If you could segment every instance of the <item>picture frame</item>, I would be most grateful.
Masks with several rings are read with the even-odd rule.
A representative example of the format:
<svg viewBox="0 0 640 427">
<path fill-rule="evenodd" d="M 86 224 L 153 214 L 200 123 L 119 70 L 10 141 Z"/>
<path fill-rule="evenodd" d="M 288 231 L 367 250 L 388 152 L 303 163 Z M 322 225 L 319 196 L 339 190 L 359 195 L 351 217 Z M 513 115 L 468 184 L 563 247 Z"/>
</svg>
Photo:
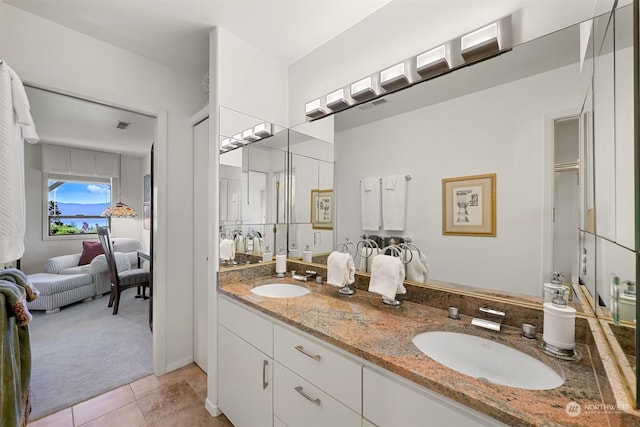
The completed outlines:
<svg viewBox="0 0 640 427">
<path fill-rule="evenodd" d="M 333 189 L 311 189 L 311 221 L 313 229 L 320 229 L 331 230 L 333 229 L 334 207 L 334 196 Z"/>
<path fill-rule="evenodd" d="M 496 174 L 488 174 L 446 178 L 442 179 L 442 231 L 443 235 L 491 237 L 496 237 Z"/>
</svg>

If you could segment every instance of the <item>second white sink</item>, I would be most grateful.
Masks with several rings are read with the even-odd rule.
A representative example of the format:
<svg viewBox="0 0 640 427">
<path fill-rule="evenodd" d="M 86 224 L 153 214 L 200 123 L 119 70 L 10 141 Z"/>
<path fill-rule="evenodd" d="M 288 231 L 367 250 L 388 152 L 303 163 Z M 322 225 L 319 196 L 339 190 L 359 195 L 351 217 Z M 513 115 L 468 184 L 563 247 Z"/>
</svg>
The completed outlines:
<svg viewBox="0 0 640 427">
<path fill-rule="evenodd" d="M 411 340 L 419 350 L 436 361 L 452 369 L 475 378 L 483 379 L 496 384 L 532 390 L 544 390 L 551 389 L 561 386 L 565 380 L 553 369 L 537 359 L 505 345 L 484 338 L 466 334 L 442 331 L 420 333 Z"/>
<path fill-rule="evenodd" d="M 291 284 L 267 284 L 252 288 L 251 292 L 257 295 L 273 298 L 290 298 L 303 296 L 311 292 L 310 290 L 302 286 Z"/>
</svg>

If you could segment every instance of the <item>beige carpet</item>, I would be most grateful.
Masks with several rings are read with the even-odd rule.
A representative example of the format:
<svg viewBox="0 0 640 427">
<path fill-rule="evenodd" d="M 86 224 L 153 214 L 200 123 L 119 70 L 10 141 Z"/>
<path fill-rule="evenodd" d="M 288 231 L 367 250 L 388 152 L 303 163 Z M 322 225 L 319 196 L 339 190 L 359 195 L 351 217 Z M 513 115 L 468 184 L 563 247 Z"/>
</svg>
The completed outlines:
<svg viewBox="0 0 640 427">
<path fill-rule="evenodd" d="M 148 313 L 149 301 L 134 298 L 135 289 L 123 292 L 118 314 L 112 316 L 112 309 L 107 307 L 108 296 L 63 307 L 59 313 L 47 315 L 40 311 L 34 311 L 30 326 L 32 361 L 32 411 L 30 419 L 34 420 L 134 381 L 152 373 L 152 335 L 148 325 Z"/>
</svg>

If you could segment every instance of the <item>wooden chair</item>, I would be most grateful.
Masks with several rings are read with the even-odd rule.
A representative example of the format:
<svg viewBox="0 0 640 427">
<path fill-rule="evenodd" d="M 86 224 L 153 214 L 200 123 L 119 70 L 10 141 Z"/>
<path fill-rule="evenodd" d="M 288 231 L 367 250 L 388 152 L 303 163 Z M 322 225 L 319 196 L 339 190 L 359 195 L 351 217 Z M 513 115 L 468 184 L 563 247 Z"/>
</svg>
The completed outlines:
<svg viewBox="0 0 640 427">
<path fill-rule="evenodd" d="M 149 271 L 139 268 L 131 269 L 120 272 L 117 269 L 116 256 L 113 250 L 109 227 L 98 227 L 98 236 L 103 248 L 107 262 L 111 284 L 111 290 L 108 307 L 113 307 L 113 315 L 117 315 L 121 293 L 124 290 L 131 288 L 138 288 L 142 285 L 144 293 L 144 287 L 150 287 L 150 275 Z"/>
</svg>

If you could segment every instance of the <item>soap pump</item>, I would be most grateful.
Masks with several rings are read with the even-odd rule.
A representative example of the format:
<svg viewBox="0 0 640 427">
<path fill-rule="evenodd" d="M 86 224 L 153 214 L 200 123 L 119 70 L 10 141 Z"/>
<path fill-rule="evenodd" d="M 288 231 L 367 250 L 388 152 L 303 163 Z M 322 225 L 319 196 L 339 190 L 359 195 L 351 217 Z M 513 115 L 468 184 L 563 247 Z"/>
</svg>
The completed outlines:
<svg viewBox="0 0 640 427">
<path fill-rule="evenodd" d="M 307 244 L 305 250 L 303 250 L 303 261 L 309 263 L 313 262 L 312 261 L 312 252 L 309 247 Z"/>
<path fill-rule="evenodd" d="M 285 252 L 283 247 L 281 247 L 276 255 L 276 265 L 275 267 L 276 277 L 280 278 L 285 277 L 286 273 L 286 266 L 287 256 Z"/>
<path fill-rule="evenodd" d="M 553 300 L 543 304 L 544 317 L 543 330 L 543 341 L 542 348 L 544 352 L 552 356 L 567 360 L 579 360 L 580 356 L 575 350 L 575 322 L 576 312 L 575 308 L 568 306 L 565 298 L 566 288 L 562 287 L 555 291 Z"/>
</svg>

